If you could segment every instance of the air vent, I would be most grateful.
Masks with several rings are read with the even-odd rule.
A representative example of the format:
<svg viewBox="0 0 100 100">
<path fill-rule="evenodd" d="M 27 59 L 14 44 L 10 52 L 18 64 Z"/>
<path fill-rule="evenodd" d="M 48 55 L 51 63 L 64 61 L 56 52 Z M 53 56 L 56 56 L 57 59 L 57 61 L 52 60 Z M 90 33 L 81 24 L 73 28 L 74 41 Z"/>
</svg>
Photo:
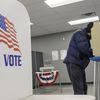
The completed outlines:
<svg viewBox="0 0 100 100">
<path fill-rule="evenodd" d="M 83 16 L 89 16 L 96 15 L 96 12 L 88 12 L 90 13 L 85 13 L 81 15 Z"/>
</svg>

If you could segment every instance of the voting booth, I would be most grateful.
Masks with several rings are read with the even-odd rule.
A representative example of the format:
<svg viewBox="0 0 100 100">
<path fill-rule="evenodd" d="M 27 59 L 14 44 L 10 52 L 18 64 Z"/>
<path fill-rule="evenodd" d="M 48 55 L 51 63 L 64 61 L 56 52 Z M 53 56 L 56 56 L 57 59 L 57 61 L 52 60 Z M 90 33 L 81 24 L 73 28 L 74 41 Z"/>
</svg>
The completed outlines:
<svg viewBox="0 0 100 100">
<path fill-rule="evenodd" d="M 93 26 L 91 34 L 92 36 L 91 45 L 93 49 L 93 52 L 95 56 L 100 56 L 100 45 L 99 47 L 100 41 L 100 22 L 94 22 L 94 26 Z"/>
<path fill-rule="evenodd" d="M 30 25 L 30 21 L 28 13 L 24 6 L 19 2 L 16 0 L 0 0 L 0 100 L 21 100 L 21 98 L 24 98 L 29 96 L 32 95 L 32 73 L 31 56 L 31 42 Z M 65 99 L 70 100 L 95 100 L 95 97 L 85 96 L 63 96 L 63 100 Z M 57 96 L 53 96 L 53 94 L 50 98 L 50 96 L 41 96 L 34 96 L 34 100 L 38 100 L 40 99 L 47 100 L 48 98 L 49 97 L 50 100 L 52 99 L 52 100 L 56 98 L 60 100 L 62 100 L 62 95 L 60 98 Z"/>
<path fill-rule="evenodd" d="M 18 100 L 21 98 L 26 97 L 30 95 L 32 95 L 32 79 L 31 55 L 31 42 L 30 25 L 30 21 L 29 16 L 26 9 L 25 8 L 21 3 L 16 0 L 0 0 L 0 100 Z"/>
<path fill-rule="evenodd" d="M 93 49 L 93 53 L 95 56 L 96 57 L 91 57 L 90 60 L 93 61 L 94 61 L 94 94 L 96 98 L 96 100 L 100 100 L 100 45 L 99 47 L 100 41 L 100 22 L 96 22 L 95 21 L 94 26 L 92 30 L 92 39 L 91 44 L 93 45 L 91 45 Z"/>
</svg>

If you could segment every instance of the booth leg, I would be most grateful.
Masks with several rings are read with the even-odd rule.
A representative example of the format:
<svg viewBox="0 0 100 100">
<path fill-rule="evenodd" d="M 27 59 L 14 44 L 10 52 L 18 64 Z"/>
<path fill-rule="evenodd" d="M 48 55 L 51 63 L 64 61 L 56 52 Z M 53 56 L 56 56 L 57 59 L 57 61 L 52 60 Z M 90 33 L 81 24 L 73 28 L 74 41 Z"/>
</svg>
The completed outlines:
<svg viewBox="0 0 100 100">
<path fill-rule="evenodd" d="M 100 71 L 99 73 L 100 69 L 99 64 L 98 63 L 100 62 L 94 62 L 94 94 L 96 98 L 96 100 L 99 100 L 100 98 L 100 78 L 99 80 L 100 76 Z"/>
</svg>

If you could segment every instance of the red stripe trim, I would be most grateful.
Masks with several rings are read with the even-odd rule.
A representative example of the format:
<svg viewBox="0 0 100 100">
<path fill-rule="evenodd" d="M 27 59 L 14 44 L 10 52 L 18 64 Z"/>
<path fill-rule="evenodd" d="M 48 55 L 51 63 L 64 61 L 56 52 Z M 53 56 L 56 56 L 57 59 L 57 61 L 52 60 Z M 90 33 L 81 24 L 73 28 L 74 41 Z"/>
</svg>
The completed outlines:
<svg viewBox="0 0 100 100">
<path fill-rule="evenodd" d="M 42 73 L 42 75 L 46 76 L 51 75 L 51 72 L 46 72 L 48 73 Z"/>
</svg>

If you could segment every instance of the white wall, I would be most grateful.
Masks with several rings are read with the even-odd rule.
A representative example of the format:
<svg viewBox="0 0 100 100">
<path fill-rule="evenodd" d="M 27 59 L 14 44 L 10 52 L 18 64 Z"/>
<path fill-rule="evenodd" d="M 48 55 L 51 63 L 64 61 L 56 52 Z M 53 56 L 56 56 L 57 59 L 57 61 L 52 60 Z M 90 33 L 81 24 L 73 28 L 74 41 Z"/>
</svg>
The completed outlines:
<svg viewBox="0 0 100 100">
<path fill-rule="evenodd" d="M 19 48 L 21 52 L 15 51 L 13 49 L 14 46 L 15 49 L 15 45 L 13 44 L 13 47 L 10 48 L 8 47 L 6 43 L 2 42 L 0 42 L 0 95 L 0 100 L 17 100 L 23 97 L 24 97 L 28 96 L 32 94 L 32 78 L 31 61 L 31 43 L 30 28 L 30 24 L 29 26 L 30 20 L 28 14 L 24 6 L 16 0 L 0 0 L 0 16 L 3 16 L 7 18 L 10 22 L 14 24 L 14 27 L 16 31 L 16 36 L 14 36 L 18 39 L 16 39 L 18 42 Z M 6 36 L 7 40 L 5 39 L 0 36 L 0 40 L 5 40 L 11 46 L 14 41 L 11 39 L 11 34 L 14 34 L 10 31 L 11 33 L 3 31 L 7 34 L 10 35 L 10 37 Z M 1 34 L 5 36 L 0 30 L 0 34 L 1 36 Z M 12 41 L 11 43 L 7 41 L 8 38 L 11 42 Z M 0 18 L 0 22 L 1 24 L 1 20 Z M 18 56 L 20 57 L 18 60 Z M 0 29 L 1 31 L 1 27 Z M 5 54 L 5 58 L 4 56 Z M 10 61 L 10 65 L 9 63 Z M 15 57 L 17 58 L 14 58 Z"/>
<path fill-rule="evenodd" d="M 59 51 L 64 49 L 67 50 L 69 43 L 70 40 L 73 33 L 73 30 L 72 32 L 68 32 L 53 34 L 44 36 L 36 37 L 32 38 L 32 50 L 35 51 L 42 51 L 44 54 L 44 64 L 46 61 L 51 62 L 52 65 L 55 66 L 56 69 L 60 70 L 61 75 L 61 79 L 62 83 L 67 83 L 65 82 L 69 83 L 70 82 L 66 67 L 62 60 L 60 60 L 60 56 L 58 61 L 52 61 L 52 50 L 59 50 L 57 51 L 61 52 Z M 87 74 L 87 82 L 93 82 L 93 63 L 90 63 L 90 64 L 86 70 Z M 65 39 L 66 40 L 63 40 L 63 36 Z"/>
</svg>

